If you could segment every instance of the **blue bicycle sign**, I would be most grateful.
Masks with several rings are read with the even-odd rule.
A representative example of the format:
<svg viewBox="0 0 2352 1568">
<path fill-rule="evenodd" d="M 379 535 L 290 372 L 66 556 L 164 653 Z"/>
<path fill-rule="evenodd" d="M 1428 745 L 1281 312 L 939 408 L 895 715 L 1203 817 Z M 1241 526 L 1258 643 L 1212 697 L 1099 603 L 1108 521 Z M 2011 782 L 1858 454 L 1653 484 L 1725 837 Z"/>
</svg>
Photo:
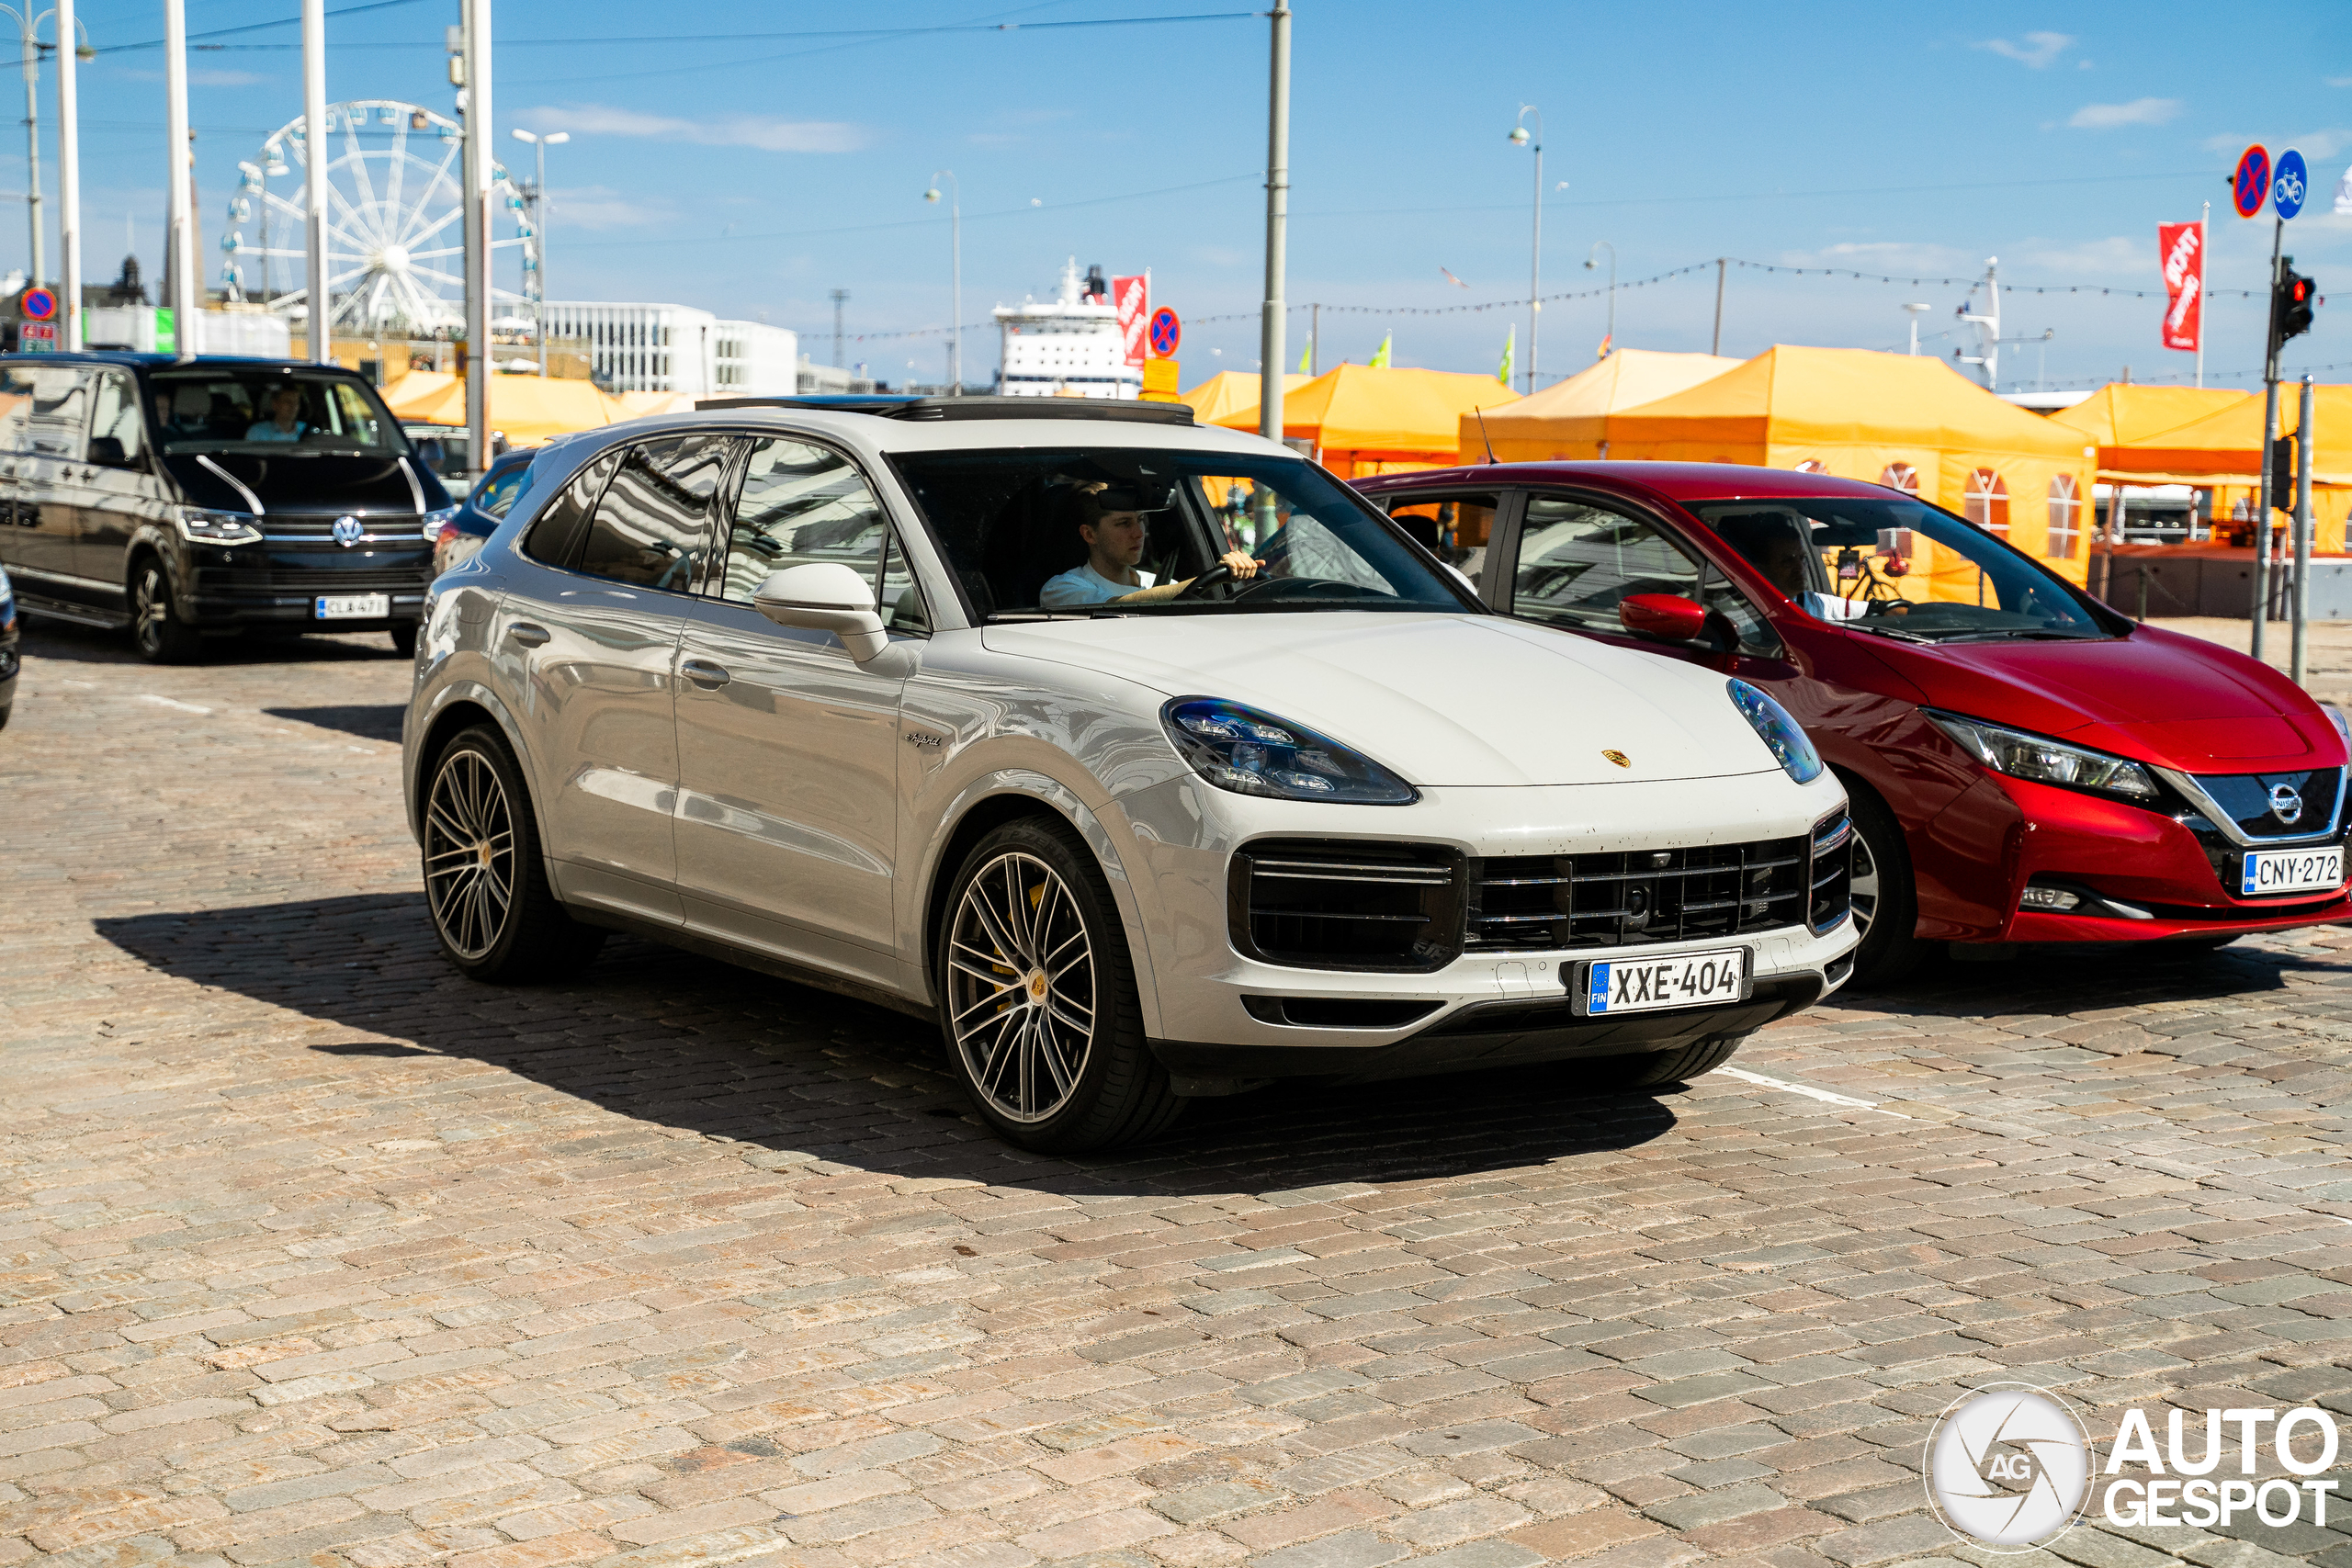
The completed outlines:
<svg viewBox="0 0 2352 1568">
<path fill-rule="evenodd" d="M 2276 159 L 2270 190 L 2272 205 L 2278 218 L 2289 220 L 2296 218 L 2304 206 L 2308 190 L 2308 172 L 2304 158 L 2298 150 L 2289 149 L 2280 151 Z"/>
</svg>

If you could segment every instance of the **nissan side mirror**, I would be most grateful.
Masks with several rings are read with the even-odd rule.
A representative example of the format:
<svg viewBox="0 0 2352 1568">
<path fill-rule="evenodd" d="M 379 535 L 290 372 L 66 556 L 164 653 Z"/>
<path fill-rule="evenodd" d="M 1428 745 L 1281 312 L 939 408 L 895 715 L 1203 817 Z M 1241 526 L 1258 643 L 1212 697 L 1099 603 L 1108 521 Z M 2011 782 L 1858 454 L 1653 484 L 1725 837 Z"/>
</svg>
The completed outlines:
<svg viewBox="0 0 2352 1568">
<path fill-rule="evenodd" d="M 831 632 L 837 637 L 853 660 L 863 666 L 879 655 L 888 645 L 888 637 L 876 610 L 873 585 L 850 567 L 837 562 L 814 562 L 781 570 L 764 579 L 752 596 L 753 607 L 779 626 Z"/>
<path fill-rule="evenodd" d="M 1668 642 L 1702 644 L 1715 652 L 1727 652 L 1736 646 L 1736 633 L 1724 616 L 1685 596 L 1663 593 L 1631 594 L 1620 602 L 1618 611 L 1621 625 L 1633 635 Z"/>
</svg>

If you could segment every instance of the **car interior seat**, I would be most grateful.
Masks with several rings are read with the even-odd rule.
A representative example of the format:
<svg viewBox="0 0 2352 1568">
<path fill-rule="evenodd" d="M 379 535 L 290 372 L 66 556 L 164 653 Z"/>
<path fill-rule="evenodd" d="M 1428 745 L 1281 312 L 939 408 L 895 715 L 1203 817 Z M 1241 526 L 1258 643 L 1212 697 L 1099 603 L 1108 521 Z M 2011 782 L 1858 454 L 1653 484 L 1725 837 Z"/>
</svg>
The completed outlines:
<svg viewBox="0 0 2352 1568">
<path fill-rule="evenodd" d="M 989 527 L 983 557 L 985 574 L 994 606 L 1017 609 L 1035 607 L 1045 581 L 1086 562 L 1088 551 L 1078 527 L 1085 515 L 1078 485 L 1046 479 L 1022 487 L 999 513 Z"/>
</svg>

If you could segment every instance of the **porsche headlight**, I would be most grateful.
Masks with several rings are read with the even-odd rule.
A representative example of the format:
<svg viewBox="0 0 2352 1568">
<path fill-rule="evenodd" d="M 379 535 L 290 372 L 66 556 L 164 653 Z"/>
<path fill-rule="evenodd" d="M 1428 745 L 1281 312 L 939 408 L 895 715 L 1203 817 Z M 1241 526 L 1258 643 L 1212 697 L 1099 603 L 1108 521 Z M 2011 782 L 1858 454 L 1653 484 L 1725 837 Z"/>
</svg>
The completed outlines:
<svg viewBox="0 0 2352 1568">
<path fill-rule="evenodd" d="M 1932 723 L 1990 770 L 2026 780 L 2116 795 L 2141 804 L 2153 804 L 2160 798 L 2158 787 L 2147 770 L 2140 763 L 2041 736 L 1933 710 L 1922 710 Z"/>
<path fill-rule="evenodd" d="M 1379 763 L 1308 728 L 1235 703 L 1204 696 L 1172 699 L 1161 711 L 1163 727 L 1178 751 L 1201 777 L 1218 787 L 1247 795 L 1353 804 L 1402 805 L 1418 800 L 1418 791 Z"/>
<path fill-rule="evenodd" d="M 1822 759 L 1792 716 L 1772 697 L 1749 682 L 1735 678 L 1726 682 L 1730 699 L 1792 779 L 1800 784 L 1811 783 L 1825 770 Z"/>
<path fill-rule="evenodd" d="M 260 541 L 263 536 L 256 519 L 245 513 L 182 507 L 176 513 L 177 526 L 183 536 L 194 544 L 235 545 Z"/>
</svg>

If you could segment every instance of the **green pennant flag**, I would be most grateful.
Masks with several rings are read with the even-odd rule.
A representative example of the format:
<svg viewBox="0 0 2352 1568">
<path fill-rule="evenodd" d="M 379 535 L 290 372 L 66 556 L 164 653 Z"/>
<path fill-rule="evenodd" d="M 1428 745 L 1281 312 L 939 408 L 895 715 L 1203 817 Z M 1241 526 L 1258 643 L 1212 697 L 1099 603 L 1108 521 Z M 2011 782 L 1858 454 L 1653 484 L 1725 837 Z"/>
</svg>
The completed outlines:
<svg viewBox="0 0 2352 1568">
<path fill-rule="evenodd" d="M 1391 340 L 1394 333 L 1384 334 L 1383 341 L 1367 364 L 1369 368 L 1390 368 Z"/>
<path fill-rule="evenodd" d="M 1311 373 L 1311 366 L 1315 346 L 1312 337 L 1309 337 L 1303 345 L 1301 357 L 1298 367 L 1298 373 L 1304 375 Z"/>
<path fill-rule="evenodd" d="M 1497 379 L 1508 389 L 1512 375 L 1515 347 L 1515 324 L 1507 333 L 1506 343 L 1497 372 Z"/>
</svg>

